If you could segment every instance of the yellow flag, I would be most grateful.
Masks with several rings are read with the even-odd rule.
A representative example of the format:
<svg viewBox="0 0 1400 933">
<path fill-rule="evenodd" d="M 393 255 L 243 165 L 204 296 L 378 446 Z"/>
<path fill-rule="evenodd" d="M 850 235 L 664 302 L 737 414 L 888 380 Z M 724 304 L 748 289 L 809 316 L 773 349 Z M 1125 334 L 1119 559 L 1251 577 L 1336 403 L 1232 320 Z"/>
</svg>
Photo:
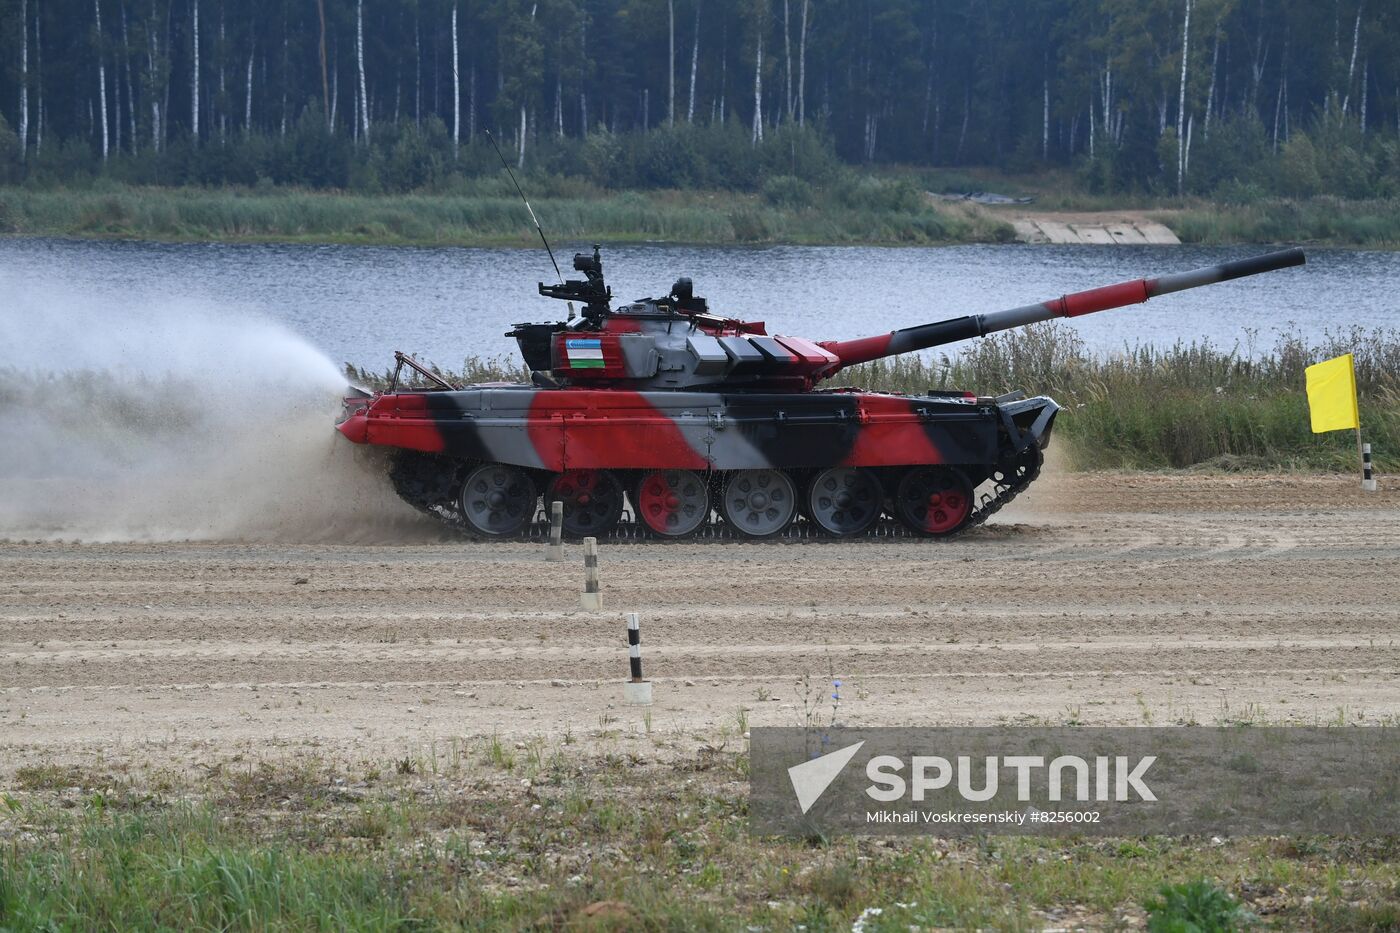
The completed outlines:
<svg viewBox="0 0 1400 933">
<path fill-rule="evenodd" d="M 1306 389 L 1310 411 L 1312 432 L 1316 433 L 1359 428 L 1359 419 L 1352 353 L 1306 367 Z"/>
</svg>

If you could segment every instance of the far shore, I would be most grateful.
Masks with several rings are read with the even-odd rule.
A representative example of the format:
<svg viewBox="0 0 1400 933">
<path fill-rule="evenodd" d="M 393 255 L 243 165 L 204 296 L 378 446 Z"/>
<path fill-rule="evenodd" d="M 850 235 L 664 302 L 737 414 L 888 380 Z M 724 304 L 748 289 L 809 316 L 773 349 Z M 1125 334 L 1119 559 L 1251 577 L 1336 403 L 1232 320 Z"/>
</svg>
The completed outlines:
<svg viewBox="0 0 1400 933">
<path fill-rule="evenodd" d="M 1218 245 L 1282 243 L 1377 249 L 1400 249 L 1400 200 L 1342 201 L 1334 198 L 1268 199 L 1249 204 L 1227 204 L 1191 199 L 1178 203 L 1124 201 L 1117 203 L 1088 198 L 1050 198 L 1042 205 L 982 205 L 970 202 L 934 202 L 918 209 L 863 209 L 814 205 L 775 205 L 757 195 L 724 191 L 628 191 L 587 198 L 536 198 L 533 206 L 551 235 L 561 240 L 702 245 L 855 245 L 888 246 L 1018 242 L 1017 221 L 1038 216 L 1091 224 L 1119 218 L 1163 224 L 1184 244 Z M 373 245 L 531 247 L 539 242 L 518 200 L 506 197 L 453 194 L 368 195 L 281 189 L 146 188 L 106 186 L 85 190 L 0 188 L 0 235 L 150 240 L 167 242 L 310 243 Z"/>
</svg>

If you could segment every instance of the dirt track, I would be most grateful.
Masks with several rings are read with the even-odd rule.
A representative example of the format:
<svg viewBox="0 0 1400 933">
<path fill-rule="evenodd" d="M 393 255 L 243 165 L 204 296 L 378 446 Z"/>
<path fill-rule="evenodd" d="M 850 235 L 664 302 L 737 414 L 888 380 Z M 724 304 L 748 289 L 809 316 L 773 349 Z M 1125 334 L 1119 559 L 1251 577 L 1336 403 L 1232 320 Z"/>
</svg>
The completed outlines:
<svg viewBox="0 0 1400 933">
<path fill-rule="evenodd" d="M 810 699 L 829 706 L 828 670 L 843 680 L 840 719 L 851 724 L 1019 722 L 1365 721 L 1400 715 L 1400 493 L 1363 496 L 1350 476 L 1051 475 L 991 525 L 955 542 L 633 545 L 604 546 L 601 562 L 606 613 L 576 611 L 582 572 L 576 546 L 567 564 L 546 564 L 538 544 L 364 546 L 205 544 L 0 544 L 0 747 L 7 765 L 104 757 L 187 764 L 208 756 L 314 749 L 328 754 L 403 755 L 461 735 L 589 735 L 601 726 L 643 729 L 642 713 L 619 703 L 626 662 L 622 610 L 642 612 L 645 663 L 658 695 L 650 726 L 682 737 L 736 724 L 742 706 L 751 724 L 800 725 L 803 673 L 811 676 Z"/>
</svg>

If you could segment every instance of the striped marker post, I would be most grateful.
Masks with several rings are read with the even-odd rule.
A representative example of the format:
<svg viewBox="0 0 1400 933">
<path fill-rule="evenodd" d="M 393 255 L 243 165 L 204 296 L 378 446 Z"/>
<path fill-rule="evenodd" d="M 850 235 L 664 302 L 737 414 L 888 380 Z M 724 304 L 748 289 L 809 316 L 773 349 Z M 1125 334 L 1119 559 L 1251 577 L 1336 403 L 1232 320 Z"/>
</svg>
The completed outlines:
<svg viewBox="0 0 1400 933">
<path fill-rule="evenodd" d="M 1364 443 L 1362 451 L 1363 473 L 1362 486 L 1363 490 L 1372 492 L 1377 491 L 1377 486 L 1373 471 L 1371 445 L 1368 443 Z"/>
<path fill-rule="evenodd" d="M 641 663 L 639 614 L 635 612 L 626 613 L 629 651 L 630 681 L 624 685 L 624 701 L 631 705 L 650 705 L 652 701 L 652 686 L 650 682 L 643 680 Z"/>
<path fill-rule="evenodd" d="M 585 580 L 584 590 L 580 596 L 580 609 L 592 611 L 598 611 L 602 609 L 599 578 L 597 539 L 593 537 L 585 537 L 583 543 Z"/>
<path fill-rule="evenodd" d="M 549 543 L 546 550 L 546 561 L 563 561 L 565 557 L 562 542 L 562 521 L 563 505 L 562 501 L 556 500 L 551 503 L 551 514 L 550 519 L 551 525 Z"/>
</svg>

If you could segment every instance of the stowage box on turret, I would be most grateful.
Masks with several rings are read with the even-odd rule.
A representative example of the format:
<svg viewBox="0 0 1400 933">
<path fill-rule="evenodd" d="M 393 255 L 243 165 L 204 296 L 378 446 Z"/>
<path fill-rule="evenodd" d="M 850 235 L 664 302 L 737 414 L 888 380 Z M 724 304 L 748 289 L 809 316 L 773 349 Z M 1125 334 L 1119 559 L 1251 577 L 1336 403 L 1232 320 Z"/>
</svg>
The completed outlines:
<svg viewBox="0 0 1400 933">
<path fill-rule="evenodd" d="M 859 339 L 823 342 L 767 333 L 764 326 L 713 313 L 683 277 L 666 297 L 613 307 L 598 248 L 573 260 L 585 278 L 539 287 L 539 293 L 582 305 L 581 316 L 568 322 L 519 324 L 512 330 L 533 383 L 453 386 L 399 353 L 397 358 L 438 384 L 432 389 L 400 389 L 350 398 L 339 430 L 352 441 L 397 448 L 394 485 L 407 501 L 478 536 L 517 536 L 535 521 L 541 501 L 562 500 L 567 535 L 606 535 L 629 513 L 638 530 L 665 538 L 681 538 L 708 527 L 753 539 L 780 535 L 796 523 L 808 533 L 839 537 L 869 533 L 885 516 L 915 535 L 945 537 L 983 520 L 1036 478 L 1059 406 L 1048 397 L 981 397 L 963 391 L 914 396 L 816 387 L 848 366 L 1059 317 L 1071 317 L 1141 302 L 1163 294 L 1303 264 L 1303 252 L 1295 249 L 1158 278 L 1128 281 L 1010 310 L 960 317 Z"/>
</svg>

